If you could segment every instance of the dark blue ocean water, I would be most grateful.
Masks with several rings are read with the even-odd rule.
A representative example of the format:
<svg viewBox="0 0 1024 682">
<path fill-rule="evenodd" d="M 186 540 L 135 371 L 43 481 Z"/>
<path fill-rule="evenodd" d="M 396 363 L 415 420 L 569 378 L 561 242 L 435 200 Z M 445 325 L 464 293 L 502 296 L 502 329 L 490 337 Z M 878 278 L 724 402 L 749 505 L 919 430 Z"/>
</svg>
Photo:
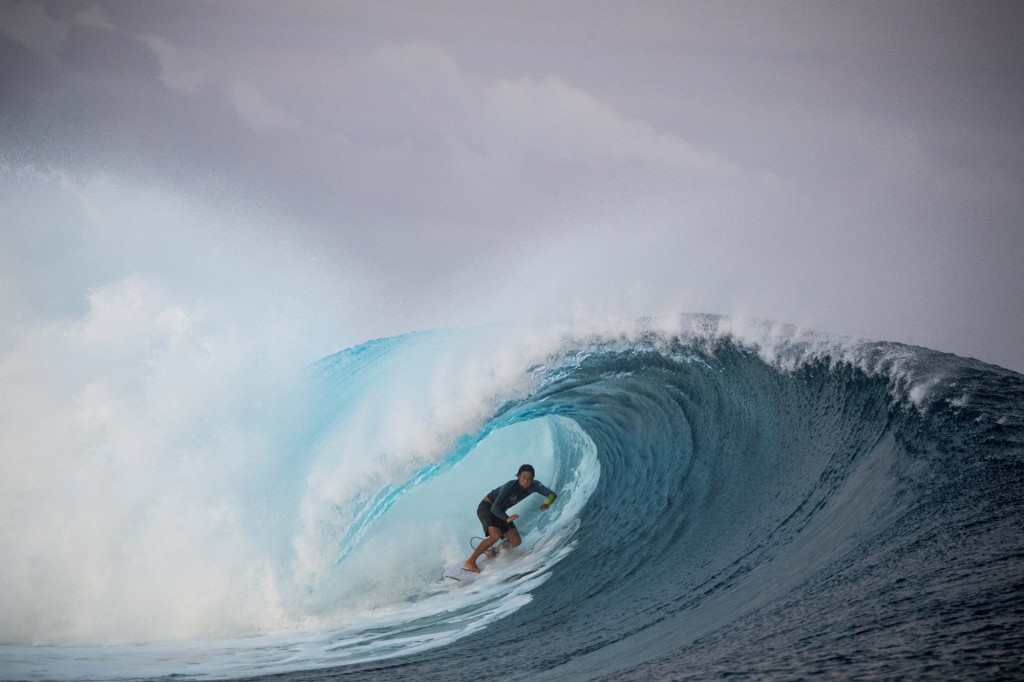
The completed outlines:
<svg viewBox="0 0 1024 682">
<path fill-rule="evenodd" d="M 835 340 L 772 327 L 741 335 L 725 331 L 717 318 L 694 318 L 683 331 L 636 329 L 627 334 L 571 334 L 489 364 L 459 330 L 376 341 L 325 359 L 311 369 L 313 385 L 296 450 L 272 486 L 284 536 L 268 554 L 294 589 L 283 607 L 306 627 L 245 637 L 116 648 L 83 647 L 70 660 L 66 646 L 7 648 L 0 659 L 23 677 L 189 676 L 206 679 L 274 674 L 283 680 L 364 679 L 591 679 L 828 678 L 1024 679 L 1024 376 L 976 361 L 905 345 Z M 524 546 L 466 589 L 439 579 L 444 564 L 467 556 L 477 501 L 527 460 L 537 466 L 539 480 L 561 492 L 553 508 L 541 514 L 533 501 L 521 505 Z M 294 558 L 311 545 L 329 559 L 301 573 Z M 435 378 L 471 374 L 455 393 Z"/>
</svg>

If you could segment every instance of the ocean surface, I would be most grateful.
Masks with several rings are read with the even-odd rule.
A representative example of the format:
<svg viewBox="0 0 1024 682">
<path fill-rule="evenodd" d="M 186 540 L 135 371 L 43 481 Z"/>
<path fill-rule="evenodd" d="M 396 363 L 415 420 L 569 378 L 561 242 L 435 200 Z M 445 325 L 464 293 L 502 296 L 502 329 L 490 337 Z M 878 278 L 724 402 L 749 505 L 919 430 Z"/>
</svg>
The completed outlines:
<svg viewBox="0 0 1024 682">
<path fill-rule="evenodd" d="M 902 344 L 841 339 L 778 325 L 693 314 L 671 322 L 430 331 L 373 341 L 322 359 L 286 385 L 252 400 L 251 427 L 266 434 L 258 460 L 233 462 L 195 533 L 148 555 L 153 514 L 121 525 L 101 556 L 65 556 L 65 573 L 90 560 L 90 569 L 51 611 L 6 597 L 0 663 L 2 679 L 221 679 L 277 675 L 279 680 L 679 679 L 1024 679 L 1024 375 L 980 362 Z M 441 578 L 446 565 L 466 559 L 480 530 L 474 511 L 481 498 L 528 462 L 559 499 L 544 513 L 536 495 L 514 508 L 525 543 L 502 557 L 469 587 Z M 155 568 L 201 544 L 210 561 L 168 577 Z M 122 577 L 123 592 L 89 588 L 107 574 Z M 189 505 L 168 503 L 168 515 L 189 519 Z M 211 429 L 208 414 L 194 427 L 197 442 Z"/>
</svg>

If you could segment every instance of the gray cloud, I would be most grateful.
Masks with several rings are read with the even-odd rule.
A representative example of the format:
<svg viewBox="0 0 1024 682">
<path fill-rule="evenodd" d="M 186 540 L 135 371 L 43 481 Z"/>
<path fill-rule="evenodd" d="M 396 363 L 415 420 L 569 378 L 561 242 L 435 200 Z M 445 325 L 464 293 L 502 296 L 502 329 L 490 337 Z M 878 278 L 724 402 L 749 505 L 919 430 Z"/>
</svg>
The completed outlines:
<svg viewBox="0 0 1024 682">
<path fill-rule="evenodd" d="M 423 6 L 417 3 L 18 3 L 6 6 L 0 17 L 0 153 L 8 165 L 40 164 L 87 175 L 103 171 L 227 205 L 252 204 L 286 219 L 288 235 L 336 263 L 360 263 L 359 288 L 374 293 L 352 322 L 367 335 L 506 315 L 686 311 L 741 312 L 851 334 L 915 342 L 1023 369 L 1024 213 L 1021 10 L 1003 3 L 919 3 L 805 6 L 786 11 L 742 3 L 548 4 Z"/>
</svg>

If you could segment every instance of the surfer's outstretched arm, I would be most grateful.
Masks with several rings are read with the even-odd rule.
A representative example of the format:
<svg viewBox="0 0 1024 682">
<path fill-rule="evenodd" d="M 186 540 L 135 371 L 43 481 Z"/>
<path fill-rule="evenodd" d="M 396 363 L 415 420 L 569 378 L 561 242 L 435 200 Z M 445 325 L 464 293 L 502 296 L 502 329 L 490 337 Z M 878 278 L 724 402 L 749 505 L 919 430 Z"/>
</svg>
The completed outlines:
<svg viewBox="0 0 1024 682">
<path fill-rule="evenodd" d="M 531 492 L 535 492 L 541 494 L 546 494 L 547 496 L 545 500 L 540 507 L 541 511 L 548 509 L 558 496 L 555 492 L 538 482 L 535 482 L 531 488 Z"/>
</svg>

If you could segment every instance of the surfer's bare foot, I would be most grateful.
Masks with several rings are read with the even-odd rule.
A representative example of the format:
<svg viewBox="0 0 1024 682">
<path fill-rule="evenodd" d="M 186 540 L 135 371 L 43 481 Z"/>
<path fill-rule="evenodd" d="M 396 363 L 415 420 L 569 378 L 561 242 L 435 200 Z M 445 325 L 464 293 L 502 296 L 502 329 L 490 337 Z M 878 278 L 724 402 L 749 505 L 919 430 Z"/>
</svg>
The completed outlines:
<svg viewBox="0 0 1024 682">
<path fill-rule="evenodd" d="M 464 564 L 464 568 L 472 572 L 479 573 L 481 572 L 479 568 L 473 563 L 468 560 Z"/>
</svg>

